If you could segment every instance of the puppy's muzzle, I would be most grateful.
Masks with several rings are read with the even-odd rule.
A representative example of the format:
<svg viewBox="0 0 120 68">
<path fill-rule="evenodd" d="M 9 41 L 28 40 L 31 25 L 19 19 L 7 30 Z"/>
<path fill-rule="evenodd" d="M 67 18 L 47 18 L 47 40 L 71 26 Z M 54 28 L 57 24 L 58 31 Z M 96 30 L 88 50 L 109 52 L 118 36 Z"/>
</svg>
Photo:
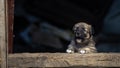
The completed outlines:
<svg viewBox="0 0 120 68">
<path fill-rule="evenodd" d="M 75 37 L 80 39 L 84 39 L 87 35 L 85 34 L 83 30 L 79 31 L 76 31 L 75 33 Z"/>
</svg>

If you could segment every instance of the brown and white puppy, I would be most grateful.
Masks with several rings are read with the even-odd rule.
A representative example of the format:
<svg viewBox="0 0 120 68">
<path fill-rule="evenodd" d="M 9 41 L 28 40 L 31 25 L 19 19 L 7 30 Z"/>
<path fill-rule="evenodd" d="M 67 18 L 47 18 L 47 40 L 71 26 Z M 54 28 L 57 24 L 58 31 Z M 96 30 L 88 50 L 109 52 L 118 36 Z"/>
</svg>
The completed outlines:
<svg viewBox="0 0 120 68">
<path fill-rule="evenodd" d="M 68 49 L 65 51 L 68 53 L 74 53 L 75 52 L 83 54 L 88 53 L 93 53 L 97 52 L 96 48 L 95 47 L 95 43 L 92 36 L 92 29 L 91 25 L 88 24 L 84 22 L 80 22 L 80 23 L 75 24 L 73 28 L 74 34 L 74 38 L 68 46 Z"/>
</svg>

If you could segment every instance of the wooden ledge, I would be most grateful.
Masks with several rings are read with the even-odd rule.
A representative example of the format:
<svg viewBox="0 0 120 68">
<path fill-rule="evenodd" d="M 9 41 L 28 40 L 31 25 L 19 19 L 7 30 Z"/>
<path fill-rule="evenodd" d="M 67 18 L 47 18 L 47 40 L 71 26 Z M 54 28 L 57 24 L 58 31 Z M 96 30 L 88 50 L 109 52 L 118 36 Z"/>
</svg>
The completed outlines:
<svg viewBox="0 0 120 68">
<path fill-rule="evenodd" d="M 75 54 L 59 53 L 21 53 L 19 54 L 9 54 L 8 57 L 8 66 L 11 67 L 83 67 L 81 66 L 88 67 L 120 67 L 120 54 L 118 53 L 102 53 L 86 54 L 81 54 L 75 53 Z"/>
</svg>

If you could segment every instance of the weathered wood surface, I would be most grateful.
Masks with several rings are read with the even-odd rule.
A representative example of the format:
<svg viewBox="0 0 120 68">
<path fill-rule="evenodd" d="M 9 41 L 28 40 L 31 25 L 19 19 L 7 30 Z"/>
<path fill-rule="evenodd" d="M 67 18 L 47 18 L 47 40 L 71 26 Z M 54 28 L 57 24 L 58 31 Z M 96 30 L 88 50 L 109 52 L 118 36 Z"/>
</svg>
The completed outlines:
<svg viewBox="0 0 120 68">
<path fill-rule="evenodd" d="M 7 56 L 6 50 L 7 46 L 5 45 L 7 45 L 6 38 L 7 38 L 6 33 L 7 32 L 6 27 L 6 20 L 7 22 L 6 17 L 6 5 L 5 7 L 6 2 L 5 4 L 6 0 L 0 0 L 0 52 L 1 62 L 1 66 L 0 67 L 2 68 L 6 68 L 6 63 L 7 65 L 6 60 L 6 54 Z"/>
<path fill-rule="evenodd" d="M 81 66 L 90 67 L 120 67 L 120 54 L 118 53 L 104 53 L 88 54 L 80 54 L 74 53 L 76 54 L 59 53 L 31 53 L 33 54 L 29 53 L 23 53 L 21 54 L 9 54 L 8 59 L 8 66 L 11 67 L 16 67 L 20 68 L 18 67 L 22 68 L 25 67 L 23 68 L 30 67 L 80 67 L 78 66 L 83 67 Z"/>
<path fill-rule="evenodd" d="M 8 28 L 8 45 L 9 43 L 8 48 L 8 53 L 12 53 L 13 48 L 12 50 L 13 46 L 13 25 L 14 19 L 13 21 L 14 17 L 14 0 L 7 0 L 7 7 L 8 13 L 7 11 L 8 17 L 8 22 L 10 23 L 7 24 Z"/>
</svg>

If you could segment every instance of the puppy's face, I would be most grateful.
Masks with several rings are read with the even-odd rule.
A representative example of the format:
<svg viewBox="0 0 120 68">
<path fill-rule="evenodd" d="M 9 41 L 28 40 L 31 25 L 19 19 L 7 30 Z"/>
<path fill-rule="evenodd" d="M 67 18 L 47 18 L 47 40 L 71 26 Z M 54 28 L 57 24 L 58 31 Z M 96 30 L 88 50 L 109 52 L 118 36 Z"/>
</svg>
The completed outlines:
<svg viewBox="0 0 120 68">
<path fill-rule="evenodd" d="M 75 37 L 75 40 L 79 43 L 86 39 L 89 39 L 90 38 L 91 30 L 91 26 L 89 24 L 82 22 L 75 24 L 75 26 L 73 28 L 74 33 Z"/>
</svg>

